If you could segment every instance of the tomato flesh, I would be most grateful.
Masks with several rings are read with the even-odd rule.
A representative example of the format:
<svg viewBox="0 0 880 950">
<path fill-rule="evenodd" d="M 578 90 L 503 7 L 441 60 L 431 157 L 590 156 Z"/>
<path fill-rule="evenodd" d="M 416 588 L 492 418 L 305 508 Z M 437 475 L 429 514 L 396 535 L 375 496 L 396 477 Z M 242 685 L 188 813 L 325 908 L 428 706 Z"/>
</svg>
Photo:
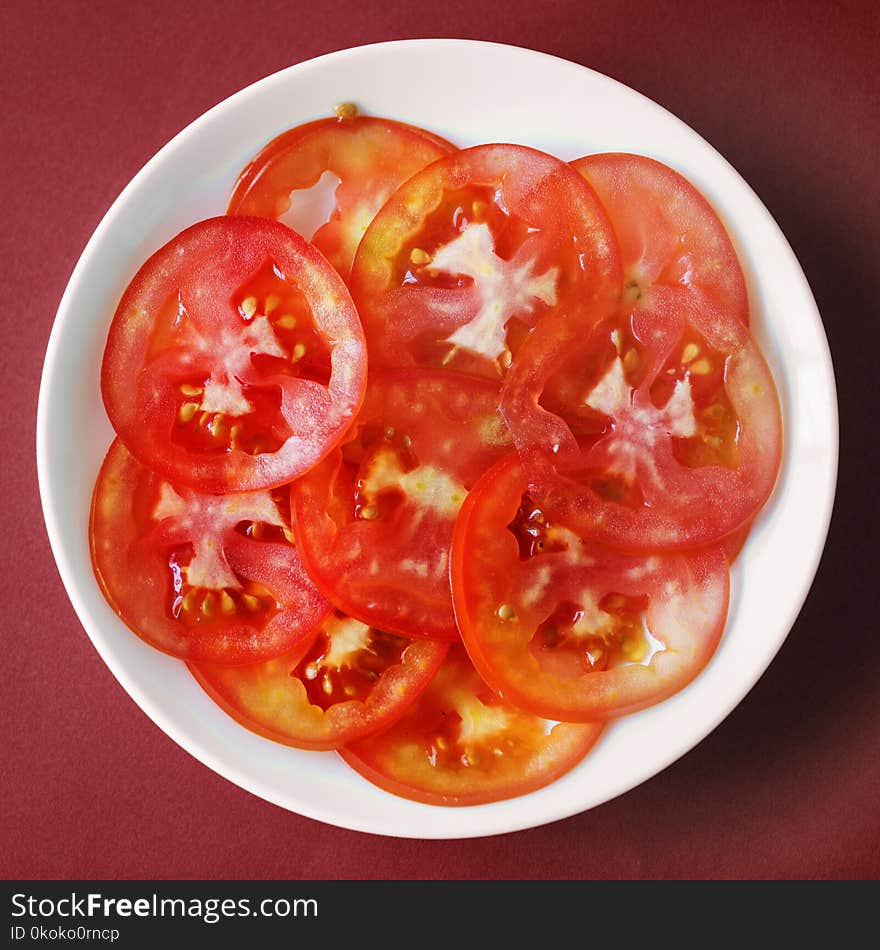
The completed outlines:
<svg viewBox="0 0 880 950">
<path fill-rule="evenodd" d="M 340 752 L 345 761 L 368 780 L 399 796 L 431 804 L 452 805 L 473 805 L 517 796 L 547 785 L 576 765 L 587 753 L 601 733 L 601 724 L 552 723 L 511 706 L 494 693 L 474 670 L 462 646 L 453 643 L 446 660 L 420 698 L 392 727 L 377 735 L 351 745 Z"/>
<path fill-rule="evenodd" d="M 439 137 L 418 128 L 390 120 L 356 115 L 318 120 L 284 132 L 265 147 L 242 172 L 228 206 L 228 214 L 277 218 L 292 227 L 321 251 L 343 278 L 348 280 L 354 255 L 363 235 L 375 215 L 400 184 L 427 165 L 453 150 L 454 146 Z M 315 209 L 315 203 L 320 196 L 308 194 L 319 187 L 327 177 L 335 188 L 330 209 Z"/>
<path fill-rule="evenodd" d="M 490 382 L 448 372 L 412 370 L 373 376 L 362 410 L 346 441 L 316 468 L 292 484 L 291 496 L 298 546 L 312 578 L 337 606 L 363 621 L 407 636 L 458 640 L 448 577 L 448 555 L 455 519 L 471 484 L 512 446 L 498 411 L 499 388 Z"/>
<path fill-rule="evenodd" d="M 360 321 L 345 287 L 321 256 L 290 230 L 276 222 L 252 218 L 216 218 L 193 225 L 156 253 L 140 270 L 124 294 L 111 325 L 102 368 L 102 391 L 108 415 L 119 436 L 133 454 L 171 481 L 209 492 L 247 491 L 284 484 L 312 466 L 332 448 L 357 411 L 366 382 L 365 354 Z"/>
<path fill-rule="evenodd" d="M 721 636 L 727 612 L 729 589 L 727 563 L 722 547 L 665 555 L 631 556 L 602 545 L 582 533 L 571 513 L 530 493 L 527 476 L 514 455 L 497 464 L 472 491 L 457 522 L 453 545 L 452 570 L 456 614 L 469 655 L 483 678 L 516 706 L 547 718 L 578 722 L 619 716 L 663 700 L 690 682 L 707 664 Z"/>
<path fill-rule="evenodd" d="M 335 749 L 386 728 L 398 719 L 425 688 L 445 657 L 447 645 L 428 641 L 413 641 L 373 628 L 335 610 L 318 625 L 317 635 L 305 644 L 281 656 L 256 664 L 235 667 L 206 663 L 190 663 L 190 670 L 205 690 L 232 717 L 258 734 L 296 747 L 319 750 Z"/>
<path fill-rule="evenodd" d="M 651 291 L 653 287 L 674 288 L 696 300 L 706 298 L 729 309 L 746 325 L 750 321 L 746 282 L 734 247 L 720 219 L 703 195 L 682 176 L 664 164 L 645 156 L 621 153 L 604 153 L 587 156 L 571 164 L 592 186 L 609 216 L 619 244 L 624 285 L 623 303 L 628 313 L 633 309 L 652 309 L 656 304 Z"/>
<path fill-rule="evenodd" d="M 331 607 L 306 576 L 291 537 L 287 491 L 209 495 L 171 484 L 142 465 L 116 440 L 108 452 L 97 481 L 90 520 L 90 543 L 96 576 L 110 604 L 135 633 L 157 648 L 180 658 L 239 664 L 275 656 L 313 638 L 314 628 Z"/>
<path fill-rule="evenodd" d="M 486 145 L 460 151 L 439 160 L 406 182 L 388 201 L 363 237 L 352 271 L 351 287 L 364 323 L 372 365 L 386 367 L 413 365 L 443 367 L 501 380 L 524 340 L 538 324 L 563 313 L 576 300 L 579 313 L 589 320 L 618 304 L 621 284 L 617 247 L 608 220 L 593 192 L 571 168 L 548 155 L 519 145 Z"/>
</svg>

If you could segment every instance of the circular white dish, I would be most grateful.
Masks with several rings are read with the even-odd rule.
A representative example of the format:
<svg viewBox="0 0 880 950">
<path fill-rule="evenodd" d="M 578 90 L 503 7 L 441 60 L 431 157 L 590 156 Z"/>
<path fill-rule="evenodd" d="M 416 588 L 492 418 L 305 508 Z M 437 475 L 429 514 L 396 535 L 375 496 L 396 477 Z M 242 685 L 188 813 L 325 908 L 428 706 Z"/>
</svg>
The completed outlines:
<svg viewBox="0 0 880 950">
<path fill-rule="evenodd" d="M 41 498 L 52 548 L 68 595 L 96 648 L 123 687 L 160 728 L 201 762 L 254 794 L 303 815 L 351 829 L 406 837 L 447 838 L 489 835 L 538 825 L 591 808 L 645 781 L 693 747 L 739 703 L 771 661 L 794 623 L 818 566 L 830 519 L 837 471 L 837 403 L 829 351 L 815 302 L 792 250 L 767 210 L 734 169 L 688 126 L 640 94 L 586 67 L 524 49 L 463 40 L 422 40 L 378 44 L 335 53 L 294 66 L 250 86 L 209 111 L 174 138 L 132 180 L 100 223 L 78 262 L 59 306 L 45 361 L 38 409 L 37 450 Z M 288 127 L 328 114 L 337 102 L 354 100 L 366 111 L 423 126 L 463 146 L 493 141 L 525 143 L 569 160 L 590 152 L 619 150 L 648 154 L 678 169 L 703 191 L 728 225 L 748 279 L 755 332 L 774 373 L 782 405 L 786 444 L 779 481 L 733 570 L 731 610 L 724 638 L 710 665 L 692 685 L 668 701 L 610 725 L 591 755 L 568 775 L 542 790 L 509 801 L 464 808 L 443 808 L 404 801 L 368 784 L 332 753 L 300 752 L 256 736 L 225 716 L 199 688 L 182 664 L 152 649 L 128 631 L 102 597 L 91 570 L 87 532 L 90 497 L 99 466 L 113 435 L 100 401 L 99 370 L 107 329 L 121 292 L 144 260 L 185 226 L 222 212 L 238 172 L 263 144 Z"/>
</svg>

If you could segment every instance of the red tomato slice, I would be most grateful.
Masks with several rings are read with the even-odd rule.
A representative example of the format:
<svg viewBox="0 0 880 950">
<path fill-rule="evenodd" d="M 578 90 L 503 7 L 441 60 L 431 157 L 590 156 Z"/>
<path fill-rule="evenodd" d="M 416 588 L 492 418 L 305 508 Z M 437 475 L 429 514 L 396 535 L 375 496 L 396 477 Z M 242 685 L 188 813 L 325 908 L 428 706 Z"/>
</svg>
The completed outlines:
<svg viewBox="0 0 880 950">
<path fill-rule="evenodd" d="M 182 232 L 147 261 L 125 291 L 110 328 L 102 369 L 102 392 L 110 421 L 129 450 L 144 463 L 173 482 L 213 492 L 254 490 L 283 484 L 313 466 L 333 447 L 356 414 L 366 382 L 365 347 L 359 319 L 345 286 L 323 257 L 291 230 L 269 219 L 224 217 L 203 221 Z"/>
<path fill-rule="evenodd" d="M 265 146 L 240 175 L 226 213 L 277 218 L 311 241 L 327 258 L 343 279 L 348 280 L 355 251 L 371 220 L 397 187 L 421 169 L 454 149 L 452 144 L 424 130 L 390 120 L 356 115 L 315 121 L 286 131 Z M 328 200 L 332 188 L 333 198 Z"/>
<path fill-rule="evenodd" d="M 747 329 L 735 315 L 717 305 L 688 307 L 679 292 L 655 287 L 652 293 L 662 304 L 652 311 L 636 309 L 631 316 L 605 322 L 584 338 L 540 333 L 528 341 L 504 389 L 502 410 L 533 481 L 546 489 L 556 483 L 562 498 L 576 498 L 583 529 L 602 543 L 629 550 L 698 546 L 715 542 L 737 529 L 764 504 L 774 485 L 781 458 L 782 436 L 780 408 L 771 373 Z M 660 300 L 667 293 L 676 297 L 675 306 Z"/>
<path fill-rule="evenodd" d="M 316 638 L 283 655 L 260 663 L 235 667 L 207 663 L 189 664 L 190 670 L 209 695 L 232 717 L 259 735 L 300 748 L 319 750 L 335 749 L 387 727 L 397 720 L 426 687 L 447 653 L 447 645 L 429 641 L 416 642 L 372 628 L 335 610 L 319 624 Z"/>
<path fill-rule="evenodd" d="M 448 575 L 448 555 L 455 519 L 469 489 L 484 471 L 511 448 L 511 440 L 498 411 L 499 387 L 487 381 L 448 372 L 411 370 L 372 378 L 362 410 L 346 441 L 321 464 L 292 485 L 291 498 L 297 542 L 305 564 L 316 584 L 337 606 L 366 623 L 409 636 L 451 640 L 458 639 Z"/>
<path fill-rule="evenodd" d="M 176 657 L 230 664 L 248 663 L 278 655 L 314 638 L 315 626 L 331 608 L 305 574 L 291 539 L 286 491 L 209 495 L 171 484 L 139 463 L 117 439 L 111 446 L 97 479 L 91 512 L 90 543 L 95 574 L 111 606 L 137 635 L 159 649 Z"/>
<path fill-rule="evenodd" d="M 539 716 L 568 721 L 587 721 L 622 715 L 649 706 L 676 693 L 704 668 L 720 640 L 727 612 L 729 591 L 727 563 L 721 546 L 685 554 L 629 556 L 598 544 L 580 533 L 578 525 L 530 496 L 527 476 L 513 455 L 491 470 L 471 493 L 457 522 L 453 546 L 452 571 L 456 611 L 466 648 L 481 676 L 510 702 Z"/>
<path fill-rule="evenodd" d="M 618 251 L 611 226 L 593 191 L 569 166 L 542 152 L 516 145 L 484 145 L 450 154 L 411 178 L 390 198 L 363 237 L 352 272 L 351 287 L 365 326 L 372 366 L 444 366 L 500 380 L 525 337 L 539 322 L 564 311 L 572 301 L 603 314 L 618 303 L 621 285 Z"/>
<path fill-rule="evenodd" d="M 340 753 L 345 761 L 368 780 L 386 790 L 409 799 L 437 805 L 472 805 L 510 798 L 541 788 L 565 774 L 585 756 L 601 733 L 601 724 L 554 723 L 514 708 L 489 689 L 471 665 L 462 646 L 455 644 L 428 688 L 400 720 L 384 732 L 349 746 Z"/>
<path fill-rule="evenodd" d="M 652 309 L 656 304 L 651 295 L 652 286 L 677 288 L 699 300 L 705 295 L 731 310 L 745 323 L 750 322 L 746 283 L 736 252 L 722 223 L 706 199 L 682 176 L 667 166 L 645 156 L 621 153 L 588 155 L 572 163 L 595 190 L 610 218 L 618 240 L 624 277 L 624 304 L 629 309 Z"/>
</svg>

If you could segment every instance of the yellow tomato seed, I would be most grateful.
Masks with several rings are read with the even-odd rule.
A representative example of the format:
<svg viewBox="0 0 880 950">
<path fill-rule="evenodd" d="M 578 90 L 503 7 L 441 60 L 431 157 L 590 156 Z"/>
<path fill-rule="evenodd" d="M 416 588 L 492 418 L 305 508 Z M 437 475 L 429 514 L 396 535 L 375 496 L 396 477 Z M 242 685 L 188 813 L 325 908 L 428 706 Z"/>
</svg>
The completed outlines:
<svg viewBox="0 0 880 950">
<path fill-rule="evenodd" d="M 636 370 L 640 363 L 640 357 L 637 351 L 633 347 L 626 352 L 623 361 L 623 368 L 625 372 L 632 372 Z"/>
<path fill-rule="evenodd" d="M 682 359 L 684 363 L 691 363 L 699 354 L 699 348 L 696 344 L 691 342 L 685 346 L 682 355 Z"/>
<path fill-rule="evenodd" d="M 210 592 L 207 592 L 204 597 L 201 606 L 201 612 L 205 617 L 209 617 L 213 615 L 215 611 L 215 601 L 214 594 Z"/>
<path fill-rule="evenodd" d="M 358 109 L 357 105 L 351 102 L 343 102 L 336 105 L 334 111 L 336 115 L 339 119 L 350 119 L 355 117 L 358 113 Z"/>
</svg>

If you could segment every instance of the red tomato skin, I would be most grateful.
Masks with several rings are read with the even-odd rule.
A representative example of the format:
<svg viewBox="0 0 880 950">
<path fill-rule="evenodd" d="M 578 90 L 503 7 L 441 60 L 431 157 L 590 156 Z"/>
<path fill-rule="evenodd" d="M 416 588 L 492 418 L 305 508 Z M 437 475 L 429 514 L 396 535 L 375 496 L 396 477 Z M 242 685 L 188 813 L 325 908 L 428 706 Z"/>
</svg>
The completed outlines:
<svg viewBox="0 0 880 950">
<path fill-rule="evenodd" d="M 412 642 L 405 650 L 401 663 L 383 673 L 369 697 L 364 701 L 338 702 L 318 716 L 314 707 L 303 709 L 306 702 L 300 686 L 296 689 L 271 672 L 271 668 L 294 669 L 312 646 L 313 638 L 288 653 L 256 665 L 232 667 L 216 664 L 188 662 L 187 666 L 199 685 L 224 712 L 250 731 L 270 740 L 296 748 L 314 751 L 332 751 L 390 727 L 404 714 L 428 684 L 445 657 L 449 645 L 431 641 Z M 237 678 L 251 679 L 262 676 L 286 690 L 290 710 L 299 714 L 298 722 L 294 724 L 271 721 L 270 715 L 260 718 L 237 701 L 235 693 Z M 294 680 L 293 673 L 287 673 L 286 680 Z"/>
<path fill-rule="evenodd" d="M 593 188 L 606 210 L 617 235 L 625 278 L 679 288 L 696 295 L 704 294 L 734 312 L 744 324 L 749 325 L 749 306 L 747 284 L 734 246 L 719 217 L 706 198 L 683 176 L 668 166 L 647 156 L 624 153 L 603 153 L 586 156 L 571 163 Z"/>
<path fill-rule="evenodd" d="M 335 446 L 358 411 L 366 387 L 366 351 L 361 325 L 348 290 L 323 257 L 297 234 L 275 221 L 249 217 L 216 217 L 188 227 L 150 257 L 133 278 L 121 298 L 109 330 L 101 371 L 101 389 L 105 408 L 118 437 L 140 461 L 173 482 L 213 493 L 256 490 L 281 486 L 311 468 Z M 332 371 L 327 388 L 309 379 L 288 378 L 276 381 L 282 392 L 282 408 L 294 429 L 304 434 L 301 440 L 288 438 L 278 451 L 252 455 L 234 449 L 220 454 L 203 454 L 172 443 L 168 435 L 174 425 L 180 402 L 170 377 L 188 372 L 187 355 L 166 349 L 156 358 L 150 355 L 153 319 L 176 289 L 194 299 L 198 294 L 198 279 L 193 287 L 192 271 L 207 270 L 217 285 L 202 309 L 200 332 L 216 335 L 237 318 L 229 300 L 241 284 L 269 260 L 274 260 L 296 283 L 314 309 L 317 330 L 328 340 L 332 355 Z"/>
<path fill-rule="evenodd" d="M 420 727 L 412 725 L 413 719 L 417 721 L 423 706 L 433 701 L 439 679 L 450 669 L 455 670 L 454 681 L 468 683 L 476 675 L 460 645 L 453 644 L 445 661 L 429 686 L 401 719 L 384 731 L 338 751 L 343 760 L 369 782 L 399 797 L 426 804 L 450 807 L 462 807 L 489 803 L 528 794 L 550 784 L 574 768 L 591 750 L 602 733 L 603 723 L 574 724 L 558 722 L 542 744 L 541 752 L 526 759 L 521 770 L 511 774 L 471 774 L 466 770 L 456 773 L 442 768 L 438 776 L 420 762 L 415 768 L 396 768 L 400 749 L 422 742 Z M 538 720 L 503 703 L 504 708 L 527 720 Z"/>
<path fill-rule="evenodd" d="M 338 525 L 328 513 L 337 496 L 337 486 L 343 485 L 343 447 L 336 449 L 320 466 L 290 485 L 294 532 L 303 561 L 316 586 L 342 611 L 376 627 L 410 637 L 455 641 L 459 639 L 449 588 L 447 555 L 452 536 L 454 515 L 437 515 L 420 508 L 386 526 L 381 520 L 366 522 L 347 515 L 344 525 Z M 413 452 L 423 465 L 452 471 L 452 478 L 466 490 L 481 474 L 510 449 L 511 443 L 497 410 L 500 389 L 492 382 L 445 371 L 411 369 L 373 374 L 362 410 L 350 436 L 362 425 L 380 422 L 401 434 L 410 433 Z M 490 433 L 496 441 L 480 442 L 478 434 L 486 421 L 495 423 Z M 423 574 L 405 574 L 405 563 L 418 560 L 424 564 Z M 441 567 L 439 582 L 433 567 Z"/>
<path fill-rule="evenodd" d="M 553 602 L 577 598 L 577 586 L 601 583 L 603 574 L 611 574 L 602 592 L 654 597 L 658 583 L 672 581 L 694 601 L 696 616 L 681 624 L 681 612 L 688 607 L 667 604 L 661 598 L 647 608 L 648 628 L 666 647 L 652 658 L 648 667 L 636 662 L 589 672 L 570 682 L 548 674 L 526 657 L 526 638 L 533 634 L 528 615 L 543 616 L 533 603 L 521 610 L 507 578 L 515 578 L 518 566 L 513 535 L 500 535 L 513 518 L 520 494 L 528 490 L 528 481 L 515 456 L 509 456 L 492 468 L 470 494 L 457 521 L 451 560 L 451 567 L 456 615 L 470 659 L 486 683 L 516 706 L 544 718 L 572 722 L 593 722 L 616 718 L 662 702 L 688 685 L 707 666 L 723 635 L 730 595 L 728 563 L 721 546 L 677 554 L 633 558 L 598 544 L 589 544 L 584 565 L 573 570 L 565 564 L 551 583 Z M 514 617 L 501 622 L 496 611 L 489 614 L 477 588 L 494 582 L 501 589 L 488 600 L 512 604 Z M 471 553 L 481 539 L 480 552 L 487 551 L 488 539 L 478 537 L 488 521 L 499 538 L 498 550 L 487 556 L 481 570 L 475 570 Z M 489 648 L 487 636 L 494 626 L 509 626 L 503 650 L 509 649 L 518 668 L 507 665 L 497 649 Z M 644 572 L 645 579 L 625 581 L 625 571 L 632 567 Z M 657 561 L 653 591 L 647 565 Z M 544 555 L 541 567 L 548 567 L 554 555 Z M 574 584 L 564 573 L 581 575 Z"/>
<path fill-rule="evenodd" d="M 257 581 L 272 590 L 279 601 L 279 611 L 260 628 L 237 622 L 209 633 L 188 631 L 166 611 L 168 558 L 150 546 L 150 538 L 139 533 L 134 517 L 135 495 L 155 494 L 163 479 L 142 466 L 117 439 L 110 447 L 98 477 L 90 511 L 89 544 L 95 577 L 107 601 L 127 627 L 152 647 L 176 658 L 237 665 L 273 657 L 312 641 L 315 628 L 332 607 L 314 587 L 304 570 L 293 545 L 251 541 L 230 531 L 224 537 L 225 556 L 241 577 Z M 162 541 L 161 527 L 153 529 L 154 545 Z"/>
<path fill-rule="evenodd" d="M 352 117 L 319 119 L 285 131 L 268 143 L 242 171 L 229 201 L 227 214 L 275 217 L 279 201 L 284 204 L 283 191 L 313 186 L 324 171 L 337 172 L 355 211 L 360 204 L 362 169 L 361 153 L 365 148 L 375 152 L 368 163 L 370 188 L 377 191 L 365 202 L 374 215 L 398 186 L 426 165 L 456 149 L 452 143 L 426 130 L 393 120 L 356 114 Z M 360 239 L 350 236 L 338 209 L 309 239 L 327 258 L 343 279 L 348 283 L 353 257 Z M 384 136 L 381 153 L 376 149 Z"/>
</svg>

